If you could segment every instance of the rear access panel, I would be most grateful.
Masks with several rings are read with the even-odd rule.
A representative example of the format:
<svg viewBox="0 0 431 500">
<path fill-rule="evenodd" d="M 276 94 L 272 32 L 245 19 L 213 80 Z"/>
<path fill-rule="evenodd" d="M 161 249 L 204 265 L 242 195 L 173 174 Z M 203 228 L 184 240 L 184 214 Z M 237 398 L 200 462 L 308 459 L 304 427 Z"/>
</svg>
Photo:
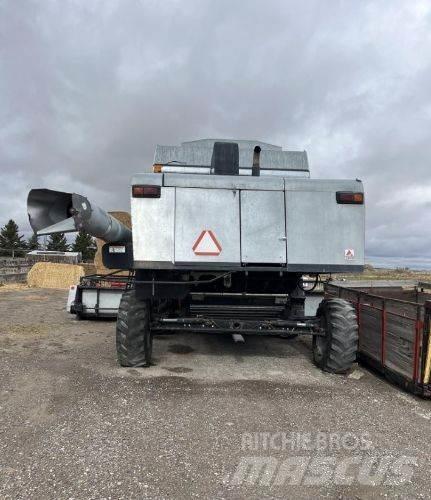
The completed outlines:
<svg viewBox="0 0 431 500">
<path fill-rule="evenodd" d="M 334 189 L 301 191 L 297 190 L 286 190 L 287 250 L 288 267 L 304 272 L 318 272 L 345 271 L 352 267 L 364 265 L 364 205 L 349 205 L 337 204 L 336 199 L 337 185 Z"/>
<path fill-rule="evenodd" d="M 137 267 L 159 267 L 168 264 L 172 265 L 174 258 L 174 220 L 175 198 L 175 188 L 171 187 L 162 187 L 160 198 L 136 198 L 132 197 L 131 205 L 133 226 L 133 250 L 135 265 Z"/>
<path fill-rule="evenodd" d="M 286 264 L 285 205 L 283 191 L 259 191 L 243 190 L 241 193 L 241 255 L 243 263 Z"/>
<path fill-rule="evenodd" d="M 180 188 L 176 187 L 175 233 L 175 264 L 190 263 L 232 264 L 240 265 L 240 243 L 239 206 L 240 194 L 239 190 L 222 189 Z"/>
</svg>

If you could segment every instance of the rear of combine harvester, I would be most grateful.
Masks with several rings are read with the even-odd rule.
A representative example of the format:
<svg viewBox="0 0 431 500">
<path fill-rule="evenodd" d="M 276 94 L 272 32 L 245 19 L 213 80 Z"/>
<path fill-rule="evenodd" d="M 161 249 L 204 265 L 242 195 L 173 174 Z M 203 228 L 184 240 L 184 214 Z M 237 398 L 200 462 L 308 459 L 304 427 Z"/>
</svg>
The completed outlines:
<svg viewBox="0 0 431 500">
<path fill-rule="evenodd" d="M 355 359 L 357 339 L 355 313 L 347 302 L 337 299 L 322 301 L 316 316 L 305 317 L 304 312 L 305 293 L 302 289 L 302 274 L 360 272 L 364 263 L 364 199 L 362 183 L 357 180 L 310 180 L 306 153 L 284 151 L 279 147 L 256 141 L 224 141 L 203 140 L 184 143 L 180 146 L 157 146 L 153 172 L 134 175 L 131 186 L 132 238 L 112 240 L 103 247 L 105 267 L 134 270 L 134 287 L 124 294 L 120 304 L 117 323 L 117 350 L 119 362 L 124 366 L 146 366 L 151 364 L 153 334 L 161 330 L 178 331 L 190 330 L 205 333 L 235 333 L 259 335 L 313 334 L 314 359 L 321 368 L 335 372 L 346 372 Z M 79 210 L 74 206 L 73 216 L 79 219 Z"/>
</svg>

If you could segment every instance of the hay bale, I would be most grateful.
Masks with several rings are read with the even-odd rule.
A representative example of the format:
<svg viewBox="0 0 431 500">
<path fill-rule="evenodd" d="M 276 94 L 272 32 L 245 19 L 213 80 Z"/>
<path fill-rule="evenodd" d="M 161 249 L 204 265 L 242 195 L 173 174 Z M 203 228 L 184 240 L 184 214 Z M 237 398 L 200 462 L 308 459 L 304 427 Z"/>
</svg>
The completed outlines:
<svg viewBox="0 0 431 500">
<path fill-rule="evenodd" d="M 80 279 L 85 273 L 83 267 L 79 265 L 44 262 L 37 262 L 30 270 L 27 277 L 27 282 L 29 287 L 48 288 L 67 289 L 72 285 L 78 284 Z"/>
<path fill-rule="evenodd" d="M 105 243 L 103 240 L 96 238 L 97 249 L 94 260 L 94 264 L 96 268 L 97 274 L 103 274 L 110 273 L 116 270 L 108 269 L 103 265 L 102 256 L 102 248 Z M 116 211 L 112 211 L 108 213 L 113 216 L 127 227 L 131 229 L 131 216 L 128 212 Z M 123 271 L 125 272 L 118 273 L 118 275 L 127 275 L 129 271 Z"/>
</svg>

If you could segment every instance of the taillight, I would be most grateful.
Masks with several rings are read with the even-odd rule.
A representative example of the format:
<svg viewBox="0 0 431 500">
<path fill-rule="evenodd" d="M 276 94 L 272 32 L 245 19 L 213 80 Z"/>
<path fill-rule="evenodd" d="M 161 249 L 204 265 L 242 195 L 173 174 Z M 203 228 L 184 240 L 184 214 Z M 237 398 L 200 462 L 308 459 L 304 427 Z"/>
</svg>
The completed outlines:
<svg viewBox="0 0 431 500">
<path fill-rule="evenodd" d="M 132 196 L 138 198 L 160 198 L 161 194 L 161 188 L 160 186 L 138 185 L 133 185 L 132 188 Z"/>
<path fill-rule="evenodd" d="M 336 200 L 338 204 L 363 204 L 364 202 L 364 194 L 361 192 L 348 192 L 338 191 L 340 192 L 336 192 Z"/>
</svg>

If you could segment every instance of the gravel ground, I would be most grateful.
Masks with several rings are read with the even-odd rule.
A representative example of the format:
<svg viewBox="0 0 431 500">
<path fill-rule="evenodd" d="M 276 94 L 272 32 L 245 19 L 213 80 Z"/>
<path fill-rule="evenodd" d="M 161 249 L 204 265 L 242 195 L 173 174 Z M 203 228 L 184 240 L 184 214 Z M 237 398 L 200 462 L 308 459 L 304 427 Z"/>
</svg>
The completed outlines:
<svg viewBox="0 0 431 500">
<path fill-rule="evenodd" d="M 383 496 L 406 498 L 429 498 L 431 493 L 429 462 L 431 447 L 426 438 L 431 418 L 431 403 L 412 397 L 360 367 L 349 376 L 337 376 L 323 373 L 312 365 L 309 339 L 248 338 L 245 344 L 235 344 L 228 336 L 164 335 L 155 339 L 155 366 L 149 369 L 124 369 L 116 364 L 114 345 L 114 321 L 78 321 L 64 311 L 67 292 L 53 290 L 18 289 L 0 292 L 0 381 L 0 498 L 13 498 L 207 498 L 368 498 Z M 255 474 L 242 468 L 248 461 L 255 463 Z"/>
</svg>

